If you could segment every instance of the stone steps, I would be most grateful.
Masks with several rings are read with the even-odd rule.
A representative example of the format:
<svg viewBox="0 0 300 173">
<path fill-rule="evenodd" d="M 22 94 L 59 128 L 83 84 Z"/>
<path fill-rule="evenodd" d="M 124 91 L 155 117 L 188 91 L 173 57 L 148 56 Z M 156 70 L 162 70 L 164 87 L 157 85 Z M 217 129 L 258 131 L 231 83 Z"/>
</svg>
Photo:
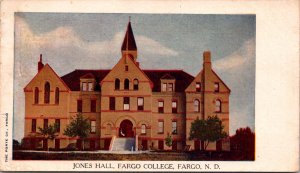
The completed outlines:
<svg viewBox="0 0 300 173">
<path fill-rule="evenodd" d="M 135 138 L 115 138 L 114 142 L 112 146 L 112 150 L 115 151 L 132 151 L 130 150 L 134 151 L 135 149 Z"/>
</svg>

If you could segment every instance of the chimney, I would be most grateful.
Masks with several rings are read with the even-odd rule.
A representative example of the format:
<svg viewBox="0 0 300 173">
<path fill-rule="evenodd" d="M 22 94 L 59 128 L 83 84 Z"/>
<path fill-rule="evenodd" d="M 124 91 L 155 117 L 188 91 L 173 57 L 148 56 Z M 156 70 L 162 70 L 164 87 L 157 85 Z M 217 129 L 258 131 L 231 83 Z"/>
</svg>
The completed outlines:
<svg viewBox="0 0 300 173">
<path fill-rule="evenodd" d="M 203 68 L 206 69 L 211 69 L 211 52 L 209 51 L 205 51 L 203 54 Z"/>
<path fill-rule="evenodd" d="M 42 54 L 40 54 L 40 59 L 38 63 L 38 73 L 44 66 L 44 64 L 42 62 Z"/>
</svg>

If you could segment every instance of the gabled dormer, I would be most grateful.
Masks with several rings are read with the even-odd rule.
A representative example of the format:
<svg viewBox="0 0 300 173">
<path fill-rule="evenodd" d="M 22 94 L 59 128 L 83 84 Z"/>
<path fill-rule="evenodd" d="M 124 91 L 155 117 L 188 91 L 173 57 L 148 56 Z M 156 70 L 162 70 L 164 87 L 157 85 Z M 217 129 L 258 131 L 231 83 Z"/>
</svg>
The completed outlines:
<svg viewBox="0 0 300 173">
<path fill-rule="evenodd" d="M 96 81 L 94 75 L 91 73 L 87 73 L 89 74 L 86 74 L 80 77 L 80 90 L 84 92 L 90 91 L 94 91 L 95 85 L 96 85 Z"/>
<path fill-rule="evenodd" d="M 176 83 L 175 77 L 174 77 L 171 75 L 167 73 L 168 74 L 163 75 L 160 79 L 161 85 L 161 92 L 174 92 L 175 90 L 175 81 Z"/>
</svg>

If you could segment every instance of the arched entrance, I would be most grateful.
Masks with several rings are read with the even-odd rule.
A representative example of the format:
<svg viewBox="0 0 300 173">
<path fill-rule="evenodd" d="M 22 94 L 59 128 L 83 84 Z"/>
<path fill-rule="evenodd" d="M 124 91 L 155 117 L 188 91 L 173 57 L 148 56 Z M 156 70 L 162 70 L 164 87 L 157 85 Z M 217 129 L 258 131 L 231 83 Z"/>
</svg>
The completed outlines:
<svg viewBox="0 0 300 173">
<path fill-rule="evenodd" d="M 125 120 L 123 120 L 120 125 L 119 132 L 119 137 L 134 137 L 133 125 L 131 121 L 127 119 Z"/>
</svg>

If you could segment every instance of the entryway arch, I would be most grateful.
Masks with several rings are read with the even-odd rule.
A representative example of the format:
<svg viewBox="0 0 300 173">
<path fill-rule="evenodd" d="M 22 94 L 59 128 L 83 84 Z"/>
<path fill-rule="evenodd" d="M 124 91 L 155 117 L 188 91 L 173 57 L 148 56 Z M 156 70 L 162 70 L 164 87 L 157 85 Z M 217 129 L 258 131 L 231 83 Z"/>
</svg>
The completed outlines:
<svg viewBox="0 0 300 173">
<path fill-rule="evenodd" d="M 119 137 L 130 137 L 130 138 L 134 137 L 133 123 L 130 120 L 126 119 L 124 120 L 120 123 L 119 133 Z"/>
</svg>

